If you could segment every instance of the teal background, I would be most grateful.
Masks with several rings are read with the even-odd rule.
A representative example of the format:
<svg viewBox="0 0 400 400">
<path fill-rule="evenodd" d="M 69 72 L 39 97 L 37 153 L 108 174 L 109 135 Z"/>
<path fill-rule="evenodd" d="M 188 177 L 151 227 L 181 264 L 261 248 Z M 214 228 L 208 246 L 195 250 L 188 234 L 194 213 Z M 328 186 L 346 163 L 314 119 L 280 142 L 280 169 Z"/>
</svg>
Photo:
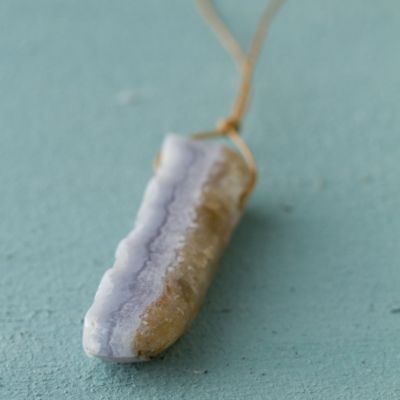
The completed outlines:
<svg viewBox="0 0 400 400">
<path fill-rule="evenodd" d="M 399 163 L 400 151 L 400 3 L 396 0 L 360 0 L 288 1 L 276 19 L 257 68 L 254 95 L 243 133 L 258 159 L 261 178 L 243 219 L 225 255 L 205 305 L 190 331 L 158 361 L 132 366 L 113 365 L 86 358 L 81 348 L 82 321 L 104 270 L 112 264 L 115 247 L 131 226 L 146 183 L 152 173 L 152 162 L 166 131 L 189 133 L 211 127 L 218 118 L 227 114 L 239 80 L 232 63 L 200 19 L 192 1 L 70 0 L 3 0 L 0 5 L 0 399 L 324 399 L 400 399 L 400 267 Z M 242 42 L 247 44 L 265 1 L 218 0 L 217 5 Z"/>
</svg>

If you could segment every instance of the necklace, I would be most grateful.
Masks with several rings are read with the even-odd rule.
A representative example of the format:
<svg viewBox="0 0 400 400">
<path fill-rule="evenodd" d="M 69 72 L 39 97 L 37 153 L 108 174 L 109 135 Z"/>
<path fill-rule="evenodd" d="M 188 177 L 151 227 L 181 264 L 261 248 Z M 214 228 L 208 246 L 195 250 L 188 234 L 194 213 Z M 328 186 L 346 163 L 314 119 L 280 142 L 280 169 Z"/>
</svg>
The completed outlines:
<svg viewBox="0 0 400 400">
<path fill-rule="evenodd" d="M 116 362 L 135 362 L 154 358 L 176 341 L 188 328 L 199 310 L 215 271 L 218 260 L 222 254 L 241 215 L 246 202 L 255 186 L 257 173 L 256 164 L 251 151 L 239 134 L 242 119 L 247 109 L 254 67 L 261 49 L 262 44 L 272 20 L 284 0 L 271 0 L 261 18 L 252 41 L 249 52 L 245 53 L 218 15 L 210 0 L 197 0 L 199 10 L 237 65 L 241 76 L 241 84 L 231 112 L 228 117 L 220 121 L 214 130 L 198 133 L 188 138 L 171 135 L 167 136 L 155 161 L 155 175 L 148 184 L 133 230 L 121 241 L 117 249 L 114 266 L 103 275 L 93 303 L 85 317 L 83 337 L 84 350 L 89 355 Z M 209 142 L 213 137 L 224 137 L 231 141 L 237 151 L 225 145 Z"/>
</svg>

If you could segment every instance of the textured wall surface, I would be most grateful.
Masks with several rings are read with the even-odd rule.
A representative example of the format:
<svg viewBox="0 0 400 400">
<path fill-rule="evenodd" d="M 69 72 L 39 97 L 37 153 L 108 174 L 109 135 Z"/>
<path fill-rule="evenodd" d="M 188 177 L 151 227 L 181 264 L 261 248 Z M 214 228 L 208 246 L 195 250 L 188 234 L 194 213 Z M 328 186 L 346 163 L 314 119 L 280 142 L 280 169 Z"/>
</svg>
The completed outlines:
<svg viewBox="0 0 400 400">
<path fill-rule="evenodd" d="M 166 131 L 187 133 L 211 127 L 216 119 L 226 114 L 238 82 L 235 69 L 198 16 L 191 1 L 71 0 L 2 0 L 0 12 L 0 399 L 247 399 L 400 399 L 400 246 L 400 109 L 400 6 L 397 0 L 359 0 L 289 1 L 276 20 L 258 66 L 251 110 L 244 125 L 244 135 L 254 150 L 260 167 L 260 181 L 246 214 L 227 251 L 205 305 L 190 332 L 158 361 L 134 366 L 111 365 L 86 358 L 81 348 L 82 318 L 93 297 L 102 272 L 112 264 L 116 243 L 129 231 L 145 185 L 152 172 L 152 160 Z M 248 40 L 265 1 L 218 0 L 217 4 L 244 44 Z"/>
</svg>

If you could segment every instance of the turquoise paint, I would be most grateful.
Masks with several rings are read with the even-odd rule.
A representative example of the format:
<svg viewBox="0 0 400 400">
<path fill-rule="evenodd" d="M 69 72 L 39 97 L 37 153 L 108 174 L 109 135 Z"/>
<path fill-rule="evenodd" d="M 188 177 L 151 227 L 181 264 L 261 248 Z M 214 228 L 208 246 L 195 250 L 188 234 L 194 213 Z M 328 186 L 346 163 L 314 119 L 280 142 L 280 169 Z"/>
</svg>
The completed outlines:
<svg viewBox="0 0 400 400">
<path fill-rule="evenodd" d="M 237 75 L 229 60 L 199 18 L 192 3 L 182 0 L 170 2 L 96 1 L 7 0 L 0 3 L 0 269 L 0 399 L 8 399 L 318 399 L 399 399 L 400 314 L 392 311 L 400 307 L 399 237 L 400 71 L 400 8 L 397 0 L 289 1 L 277 18 L 257 69 L 256 88 L 244 131 L 260 165 L 260 181 L 243 220 L 225 256 L 201 314 L 188 334 L 158 361 L 134 366 L 111 365 L 88 359 L 81 349 L 81 322 L 104 270 L 112 264 L 115 245 L 129 231 L 146 182 L 152 174 L 151 163 L 166 130 L 187 133 L 211 127 L 217 118 L 226 114 L 237 85 Z M 223 0 L 217 3 L 243 42 L 249 38 L 264 1 L 243 2 Z M 136 97 L 130 104 L 120 104 L 117 93 L 131 89 Z"/>
</svg>

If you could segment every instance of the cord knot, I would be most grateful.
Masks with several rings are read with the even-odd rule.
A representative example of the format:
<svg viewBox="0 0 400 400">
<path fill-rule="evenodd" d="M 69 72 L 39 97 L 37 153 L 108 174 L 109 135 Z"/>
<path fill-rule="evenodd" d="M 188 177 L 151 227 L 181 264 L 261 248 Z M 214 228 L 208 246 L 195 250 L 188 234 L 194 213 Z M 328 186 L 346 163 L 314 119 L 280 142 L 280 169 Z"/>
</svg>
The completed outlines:
<svg viewBox="0 0 400 400">
<path fill-rule="evenodd" d="M 240 120 L 234 117 L 226 117 L 228 118 L 221 119 L 217 124 L 217 131 L 221 133 L 228 133 L 234 131 L 239 132 L 240 130 Z"/>
</svg>

